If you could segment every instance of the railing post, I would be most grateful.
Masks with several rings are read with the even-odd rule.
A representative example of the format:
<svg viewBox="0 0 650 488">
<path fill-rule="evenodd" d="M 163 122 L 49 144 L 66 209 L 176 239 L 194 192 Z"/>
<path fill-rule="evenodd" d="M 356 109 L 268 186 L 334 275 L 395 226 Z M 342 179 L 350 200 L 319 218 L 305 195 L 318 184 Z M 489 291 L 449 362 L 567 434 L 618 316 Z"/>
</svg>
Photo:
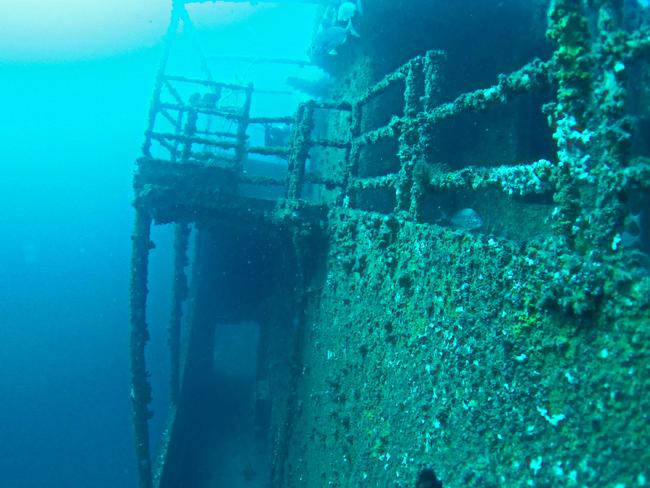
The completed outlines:
<svg viewBox="0 0 650 488">
<path fill-rule="evenodd" d="M 605 252 L 616 250 L 615 237 L 619 229 L 622 211 L 617 176 L 628 162 L 631 125 L 625 114 L 625 102 L 627 95 L 624 82 L 628 72 L 623 60 L 625 38 L 621 32 L 622 4 L 621 0 L 597 0 L 592 7 L 597 18 L 597 31 L 592 35 L 584 5 L 568 0 L 554 0 L 551 4 L 548 36 L 559 44 L 556 53 L 556 75 L 558 83 L 557 102 L 549 110 L 554 127 L 554 138 L 557 144 L 558 166 L 555 170 L 558 190 L 555 197 L 557 208 L 554 225 L 557 234 L 567 237 L 571 248 L 581 253 L 596 247 Z"/>
<path fill-rule="evenodd" d="M 198 113 L 195 107 L 190 107 L 187 111 L 187 118 L 183 134 L 185 139 L 183 146 L 182 154 L 181 158 L 181 162 L 185 163 L 191 159 L 192 155 L 192 147 L 193 143 L 192 140 L 196 133 L 197 123 L 198 117 Z"/>
<path fill-rule="evenodd" d="M 179 110 L 174 127 L 174 135 L 181 135 L 182 128 L 183 116 L 185 112 L 183 110 Z M 173 151 L 170 152 L 170 157 L 172 162 L 176 162 L 178 161 L 180 141 L 176 139 L 173 143 Z"/>
<path fill-rule="evenodd" d="M 593 89 L 595 101 L 594 129 L 597 133 L 593 142 L 596 147 L 600 147 L 593 170 L 596 180 L 596 199 L 586 218 L 591 224 L 585 236 L 585 241 L 598 243 L 602 248 L 616 251 L 620 242 L 621 223 L 624 219 L 625 208 L 621 196 L 623 189 L 619 175 L 630 163 L 631 152 L 632 120 L 627 114 L 627 80 L 631 69 L 624 63 L 624 49 L 619 48 L 627 42 L 622 28 L 623 10 L 623 0 L 600 0 L 594 3 L 598 6 L 598 48 L 599 60 L 596 64 L 597 72 L 594 78 Z"/>
<path fill-rule="evenodd" d="M 247 154 L 247 129 L 249 124 L 253 90 L 253 84 L 249 83 L 246 88 L 244 103 L 242 109 L 241 117 L 238 122 L 237 135 L 237 146 L 235 150 L 235 163 L 236 169 L 240 172 L 242 171 L 245 158 Z"/>
<path fill-rule="evenodd" d="M 306 162 L 309 156 L 309 151 L 311 144 L 311 132 L 314 126 L 313 114 L 314 112 L 314 102 L 310 101 L 300 105 L 297 112 L 291 151 L 288 167 L 287 196 L 288 200 L 297 200 L 301 197 L 302 187 L 304 180 Z"/>
<path fill-rule="evenodd" d="M 616 282 L 617 264 L 624 257 L 620 250 L 624 204 L 621 198 L 624 183 L 620 176 L 629 159 L 631 124 L 625 113 L 626 92 L 624 82 L 628 70 L 623 61 L 627 38 L 621 28 L 622 0 L 595 0 L 589 5 L 571 0 L 552 0 L 549 12 L 548 37 L 557 43 L 554 74 L 558 83 L 557 102 L 544 107 L 554 128 L 553 136 L 556 141 L 558 162 L 551 176 L 556 185 L 553 228 L 557 239 L 566 245 L 565 260 L 574 262 L 570 277 L 559 274 L 553 287 L 563 292 L 559 304 L 579 315 L 597 307 L 604 295 L 610 294 L 606 284 Z M 596 14 L 596 30 L 591 28 L 590 12 Z"/>
<path fill-rule="evenodd" d="M 585 157 L 583 144 L 572 144 L 572 128 L 578 127 L 582 130 L 586 122 L 586 113 L 588 101 L 591 97 L 593 64 L 589 54 L 592 43 L 583 3 L 572 0 L 552 0 L 549 10 L 549 26 L 546 35 L 559 45 L 555 55 L 557 64 L 556 75 L 558 83 L 557 103 L 550 107 L 555 130 L 553 136 L 557 143 L 558 165 L 555 172 L 557 190 L 554 197 L 557 207 L 554 216 L 553 226 L 557 235 L 568 238 L 570 242 L 574 241 L 575 224 L 580 214 L 580 194 L 575 180 L 576 162 Z"/>
<path fill-rule="evenodd" d="M 344 190 L 341 195 L 340 199 L 337 203 L 342 206 L 355 208 L 356 204 L 356 194 L 353 188 L 354 182 L 358 175 L 358 171 L 361 148 L 359 137 L 361 133 L 361 125 L 363 109 L 363 104 L 357 101 L 352 104 L 350 116 L 351 118 L 349 134 L 349 147 L 346 151 L 345 155 L 344 182 Z"/>
<path fill-rule="evenodd" d="M 427 51 L 424 58 L 423 66 L 424 86 L 423 107 L 424 113 L 429 113 L 442 102 L 441 97 L 442 73 L 442 68 L 446 58 L 444 52 L 440 51 Z M 430 158 L 435 142 L 434 140 L 436 131 L 435 124 L 427 124 L 426 117 L 422 116 L 420 123 L 420 142 L 424 159 L 428 163 L 433 163 Z"/>
<path fill-rule="evenodd" d="M 430 111 L 441 102 L 441 89 L 442 65 L 446 58 L 443 51 L 427 51 L 422 64 L 424 91 L 422 102 L 422 109 L 424 113 L 420 112 L 417 116 L 418 120 L 418 129 L 417 160 L 414 169 L 413 181 L 411 189 L 409 213 L 414 220 L 420 220 L 422 203 L 426 188 L 424 165 L 432 163 L 431 156 L 435 142 L 435 126 L 426 123 L 424 114 Z"/>
<path fill-rule="evenodd" d="M 417 116 L 421 109 L 421 100 L 423 88 L 422 63 L 422 58 L 418 57 L 408 62 L 404 91 L 404 115 L 400 127 L 398 156 L 400 161 L 400 169 L 395 187 L 396 199 L 395 212 L 399 214 L 410 213 L 411 209 L 411 196 L 413 181 L 413 172 L 419 157 L 419 125 Z"/>
</svg>

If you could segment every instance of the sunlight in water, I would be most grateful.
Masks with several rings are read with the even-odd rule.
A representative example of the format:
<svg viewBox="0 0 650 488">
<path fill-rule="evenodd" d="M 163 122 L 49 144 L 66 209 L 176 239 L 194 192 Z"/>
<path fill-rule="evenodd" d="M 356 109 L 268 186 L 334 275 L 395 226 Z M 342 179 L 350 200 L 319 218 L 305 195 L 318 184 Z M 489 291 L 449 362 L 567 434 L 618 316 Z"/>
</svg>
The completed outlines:
<svg viewBox="0 0 650 488">
<path fill-rule="evenodd" d="M 58 61 L 102 57 L 153 45 L 159 42 L 165 31 L 169 17 L 171 0 L 1 0 L 0 5 L 0 62 L 15 61 Z M 224 4 L 213 10 L 210 21 L 213 26 L 232 23 L 247 17 L 256 9 L 248 4 Z"/>
</svg>

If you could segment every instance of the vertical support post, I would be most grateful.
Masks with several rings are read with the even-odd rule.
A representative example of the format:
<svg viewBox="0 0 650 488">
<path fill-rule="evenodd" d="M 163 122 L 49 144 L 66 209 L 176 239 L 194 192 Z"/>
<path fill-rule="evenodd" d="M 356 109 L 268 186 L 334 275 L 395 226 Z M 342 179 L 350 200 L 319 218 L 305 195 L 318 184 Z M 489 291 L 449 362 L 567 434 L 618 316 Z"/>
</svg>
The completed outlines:
<svg viewBox="0 0 650 488">
<path fill-rule="evenodd" d="M 625 82 L 630 70 L 624 63 L 624 51 L 621 47 L 628 41 L 622 27 L 623 0 L 599 0 L 594 2 L 597 12 L 598 45 L 596 51 L 598 55 L 597 69 L 593 83 L 594 127 L 594 142 L 598 150 L 592 171 L 595 177 L 594 205 L 585 217 L 590 224 L 585 235 L 585 241 L 597 243 L 601 248 L 616 251 L 624 218 L 624 206 L 621 200 L 621 180 L 619 176 L 624 167 L 629 165 L 631 144 L 632 124 L 626 113 L 627 91 Z"/>
<path fill-rule="evenodd" d="M 249 122 L 253 90 L 253 84 L 249 83 L 246 88 L 244 103 L 242 109 L 241 118 L 239 119 L 237 131 L 237 146 L 235 152 L 235 165 L 237 170 L 241 172 L 243 169 L 243 165 L 247 152 L 247 130 Z"/>
<path fill-rule="evenodd" d="M 349 140 L 350 144 L 348 149 L 346 149 L 345 159 L 346 165 L 344 169 L 344 186 L 345 192 L 341 197 L 341 201 L 337 202 L 340 205 L 353 208 L 356 206 L 356 202 L 355 193 L 353 189 L 354 180 L 358 177 L 358 170 L 360 157 L 361 145 L 358 139 L 361 133 L 361 125 L 363 110 L 363 105 L 359 102 L 353 102 L 351 112 L 351 119 L 349 135 Z"/>
<path fill-rule="evenodd" d="M 431 156 L 435 140 L 436 127 L 426 123 L 421 112 L 418 116 L 418 135 L 417 160 L 414 168 L 413 181 L 411 189 L 409 213 L 414 220 L 418 221 L 421 217 L 422 200 L 426 189 L 427 172 L 425 166 L 432 163 Z M 424 93 L 422 101 L 422 109 L 425 114 L 441 103 L 441 90 L 442 66 L 446 58 L 444 51 L 426 51 L 422 65 L 424 89 Z"/>
<path fill-rule="evenodd" d="M 442 67 L 446 59 L 446 55 L 443 51 L 431 50 L 425 53 L 423 64 L 424 86 L 423 108 L 427 113 L 441 103 Z"/>
<path fill-rule="evenodd" d="M 181 160 L 184 163 L 190 160 L 192 156 L 192 139 L 196 133 L 198 117 L 198 113 L 196 107 L 191 106 L 187 111 L 187 119 L 184 130 L 183 135 L 185 139 L 183 145 Z"/>
<path fill-rule="evenodd" d="M 188 289 L 187 277 L 185 273 L 185 268 L 188 263 L 187 253 L 190 231 L 189 225 L 184 223 L 175 224 L 174 257 L 174 266 L 172 292 L 172 305 L 168 330 L 168 342 L 170 353 L 170 394 L 172 404 L 176 405 L 178 402 L 180 387 L 180 346 L 181 328 L 183 305 L 187 297 Z"/>
<path fill-rule="evenodd" d="M 571 276 L 558 276 L 553 286 L 561 292 L 560 305 L 579 315 L 598 307 L 604 297 L 612 294 L 607 285 L 613 282 L 623 259 L 619 247 L 624 207 L 621 198 L 621 170 L 627 162 L 630 136 L 630 125 L 624 110 L 626 94 L 624 83 L 626 69 L 622 57 L 626 40 L 621 28 L 623 0 L 594 0 L 588 3 L 571 0 L 552 0 L 549 12 L 548 37 L 559 44 L 554 59 L 556 64 L 555 75 L 558 82 L 557 103 L 545 107 L 554 128 L 553 136 L 557 143 L 558 163 L 553 172 L 557 190 L 554 196 L 556 204 L 553 227 L 558 239 L 566 245 L 565 261 L 572 264 Z M 589 29 L 592 14 L 597 21 L 596 30 Z"/>
<path fill-rule="evenodd" d="M 183 125 L 182 125 L 185 112 L 184 110 L 179 110 L 174 128 L 174 135 L 181 135 Z M 171 151 L 171 162 L 177 162 L 179 157 L 179 152 L 180 142 L 177 138 L 173 143 L 173 151 Z"/>
<path fill-rule="evenodd" d="M 296 126 L 294 129 L 294 133 L 288 167 L 287 195 L 287 199 L 294 201 L 300 199 L 304 180 L 305 170 L 311 144 L 311 132 L 314 126 L 313 113 L 314 115 L 314 102 L 310 101 L 300 105 L 297 112 L 296 119 Z"/>
<path fill-rule="evenodd" d="M 151 217 L 141 209 L 136 209 L 135 222 L 132 237 L 132 247 L 130 289 L 130 344 L 131 394 L 137 466 L 138 475 L 140 488 L 152 488 L 152 477 L 149 438 L 148 421 L 152 414 L 148 406 L 151 400 L 151 389 L 148 379 L 149 374 L 146 367 L 145 346 L 149 339 L 149 334 L 146 321 L 146 308 L 148 289 L 148 262 L 149 252 L 153 245 L 150 239 Z"/>
<path fill-rule="evenodd" d="M 592 89 L 593 63 L 589 55 L 592 43 L 583 4 L 574 0 L 552 0 L 549 10 L 549 22 L 547 36 L 558 44 L 556 55 L 558 88 L 557 95 L 557 103 L 551 107 L 551 116 L 555 130 L 553 136 L 557 142 L 558 166 L 555 172 L 557 190 L 554 197 L 557 204 L 553 225 L 557 236 L 569 239 L 568 243 L 573 246 L 576 237 L 581 209 L 580 183 L 575 178 L 581 171 L 577 164 L 589 157 L 583 144 L 578 144 L 576 128 L 583 130 L 586 126 L 589 116 L 587 111 Z"/>
<path fill-rule="evenodd" d="M 430 112 L 441 103 L 442 70 L 446 57 L 443 51 L 432 51 L 426 52 L 423 63 L 424 88 L 423 105 L 423 110 L 426 114 Z M 420 122 L 420 142 L 422 149 L 422 156 L 427 163 L 434 163 L 431 160 L 431 154 L 433 150 L 436 130 L 435 126 L 426 122 L 426 118 Z"/>
<path fill-rule="evenodd" d="M 593 37 L 589 29 L 586 8 L 579 2 L 564 0 L 553 0 L 550 11 L 548 36 L 557 42 L 558 85 L 557 104 L 553 106 L 551 116 L 556 128 L 553 136 L 557 142 L 559 163 L 556 173 L 558 191 L 556 195 L 558 210 L 554 224 L 558 234 L 568 237 L 568 244 L 581 254 L 595 247 L 610 253 L 621 217 L 622 207 L 619 196 L 617 175 L 629 158 L 630 123 L 625 114 L 626 91 L 623 83 L 627 73 L 622 58 L 623 49 L 617 47 L 625 43 L 621 28 L 622 0 L 595 0 L 590 6 L 597 19 L 597 32 Z"/>
<path fill-rule="evenodd" d="M 422 73 L 422 58 L 418 57 L 409 62 L 405 79 L 404 100 L 404 114 L 400 128 L 398 157 L 401 166 L 395 187 L 396 197 L 395 213 L 410 213 L 411 207 L 411 193 L 413 182 L 413 174 L 415 166 L 420 155 L 418 150 L 419 142 L 419 133 L 417 117 L 420 110 L 420 101 L 423 84 Z"/>
</svg>

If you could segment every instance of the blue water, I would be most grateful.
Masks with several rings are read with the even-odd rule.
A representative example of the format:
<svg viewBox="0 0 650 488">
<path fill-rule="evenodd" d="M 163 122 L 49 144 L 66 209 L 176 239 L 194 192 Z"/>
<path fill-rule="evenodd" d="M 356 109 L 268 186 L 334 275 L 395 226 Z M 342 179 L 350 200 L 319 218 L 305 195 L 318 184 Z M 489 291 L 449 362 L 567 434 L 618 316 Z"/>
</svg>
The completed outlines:
<svg viewBox="0 0 650 488">
<path fill-rule="evenodd" d="M 128 382 L 128 334 L 127 295 L 132 214 L 130 182 L 134 158 L 138 153 L 158 52 L 153 49 L 93 61 L 50 64 L 5 64 L 0 79 L 0 131 L 4 140 L 0 188 L 0 399 L 0 485 L 10 487 L 134 486 L 134 477 Z M 164 326 L 166 308 L 154 304 L 167 290 L 154 284 L 168 280 L 153 280 L 151 322 Z M 153 272 L 164 273 L 166 246 L 161 246 Z M 157 341 L 150 347 L 153 356 L 160 355 Z"/>
<path fill-rule="evenodd" d="M 88 6 L 88 25 L 79 24 L 86 17 L 79 2 L 63 2 L 51 29 L 46 24 L 57 12 L 50 7 L 16 14 L 9 5 L 0 5 L 0 12 L 13 26 L 0 35 L 0 131 L 3 143 L 0 169 L 0 486 L 13 488 L 60 487 L 128 487 L 136 485 L 129 391 L 128 354 L 128 289 L 131 227 L 133 219 L 131 181 L 135 158 L 139 156 L 169 6 L 167 0 L 159 0 L 159 9 L 112 27 L 116 32 L 111 41 L 110 27 L 94 27 L 101 17 Z M 154 227 L 153 236 L 158 248 L 151 255 L 149 320 L 152 336 L 147 352 L 154 393 L 152 431 L 154 451 L 164 421 L 167 398 L 167 356 L 165 330 L 168 319 L 172 245 L 170 229 Z M 236 33 L 224 28 L 224 35 L 239 35 L 239 54 L 266 54 L 299 35 L 306 39 L 312 28 L 310 21 L 292 25 L 292 19 L 270 11 L 260 16 L 259 23 L 273 29 L 281 18 L 295 28 L 283 29 L 283 35 L 266 36 L 251 24 Z M 301 56 L 306 49 L 306 44 L 293 45 L 295 53 L 286 52 L 287 56 Z M 141 22 L 143 35 L 128 31 Z M 125 42 L 120 29 L 133 39 Z M 78 19 L 69 17 L 76 7 Z"/>
</svg>

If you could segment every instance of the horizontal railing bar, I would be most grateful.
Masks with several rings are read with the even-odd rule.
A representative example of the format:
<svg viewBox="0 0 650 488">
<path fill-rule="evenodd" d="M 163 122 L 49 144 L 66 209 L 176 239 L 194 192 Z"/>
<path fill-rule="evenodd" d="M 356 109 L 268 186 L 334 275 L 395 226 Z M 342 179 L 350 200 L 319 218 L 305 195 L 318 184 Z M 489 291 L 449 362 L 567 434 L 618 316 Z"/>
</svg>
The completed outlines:
<svg viewBox="0 0 650 488">
<path fill-rule="evenodd" d="M 386 90 L 392 85 L 397 82 L 402 81 L 405 79 L 408 63 L 407 63 L 394 71 L 386 75 L 374 85 L 368 89 L 368 91 L 356 102 L 361 105 L 365 105 L 373 98 L 379 95 Z"/>
<path fill-rule="evenodd" d="M 197 130 L 193 132 L 196 134 L 212 135 L 213 136 L 225 138 L 231 138 L 235 139 L 239 137 L 237 134 L 228 132 L 216 131 L 201 130 Z M 247 139 L 250 136 L 246 135 Z"/>
<path fill-rule="evenodd" d="M 244 118 L 243 114 L 234 113 L 221 110 L 217 110 L 196 106 L 184 104 L 160 103 L 158 107 L 169 110 L 184 111 L 192 111 L 198 113 L 220 117 L 228 119 L 238 120 Z"/>
<path fill-rule="evenodd" d="M 331 110 L 350 111 L 352 110 L 352 106 L 350 103 L 346 102 L 321 101 L 313 101 L 313 107 L 317 109 Z"/>
<path fill-rule="evenodd" d="M 430 188 L 443 190 L 464 189 L 477 190 L 487 188 L 497 188 L 509 194 L 524 195 L 538 193 L 543 193 L 551 189 L 549 178 L 554 166 L 550 161 L 543 159 L 534 162 L 514 165 L 502 165 L 490 167 L 469 166 L 457 171 L 435 173 L 430 176 L 428 183 Z"/>
<path fill-rule="evenodd" d="M 401 128 L 401 125 L 406 121 L 404 119 L 394 116 L 388 124 L 388 125 L 366 132 L 360 135 L 353 140 L 354 144 L 366 145 L 375 143 L 382 139 L 393 137 L 397 137 Z"/>
<path fill-rule="evenodd" d="M 277 156 L 286 157 L 290 154 L 290 148 L 286 147 L 278 147 L 256 146 L 252 146 L 247 149 L 247 153 L 251 153 L 265 155 L 273 155 Z"/>
<path fill-rule="evenodd" d="M 200 144 L 224 148 L 225 149 L 234 149 L 240 147 L 240 144 L 223 141 L 216 141 L 212 139 L 197 137 L 190 137 L 182 135 L 160 133 L 151 131 L 147 135 L 156 140 L 173 140 L 185 143 Z"/>
<path fill-rule="evenodd" d="M 387 188 L 394 187 L 399 177 L 399 175 L 395 173 L 391 173 L 391 174 L 373 177 L 359 178 L 352 179 L 351 188 L 354 190 L 373 189 L 380 188 Z"/>
<path fill-rule="evenodd" d="M 327 187 L 342 187 L 344 186 L 343 182 L 332 179 L 326 178 L 316 174 L 311 173 L 307 173 L 305 176 L 305 181 L 309 183 L 323 185 Z"/>
<path fill-rule="evenodd" d="M 250 88 L 248 86 L 228 83 L 220 82 L 209 80 L 190 78 L 180 76 L 172 75 L 165 75 L 164 80 L 170 82 L 174 82 L 194 84 L 205 86 L 223 88 L 240 91 L 246 91 Z"/>
<path fill-rule="evenodd" d="M 423 114 L 423 120 L 431 124 L 464 113 L 481 111 L 497 105 L 507 103 L 515 96 L 543 86 L 549 81 L 550 68 L 553 64 L 553 60 L 544 62 L 536 59 L 517 71 L 507 75 L 500 75 L 498 83 L 490 87 L 460 94 L 453 102 L 444 103 Z"/>
<path fill-rule="evenodd" d="M 212 153 L 192 151 L 185 160 L 182 161 L 178 159 L 174 161 L 169 159 L 159 158 L 155 158 L 156 161 L 182 165 L 184 163 L 190 163 L 204 165 L 209 164 L 213 164 L 216 162 L 220 162 L 224 163 L 223 167 L 219 166 L 222 169 L 235 172 L 237 170 L 235 166 L 235 159 L 223 156 L 219 156 Z"/>
<path fill-rule="evenodd" d="M 223 169 L 231 171 L 236 171 L 236 159 L 233 157 L 222 156 L 207 152 L 191 151 L 189 160 L 190 158 L 197 162 L 204 163 L 209 160 L 213 165 L 215 161 L 225 163 Z"/>
</svg>

